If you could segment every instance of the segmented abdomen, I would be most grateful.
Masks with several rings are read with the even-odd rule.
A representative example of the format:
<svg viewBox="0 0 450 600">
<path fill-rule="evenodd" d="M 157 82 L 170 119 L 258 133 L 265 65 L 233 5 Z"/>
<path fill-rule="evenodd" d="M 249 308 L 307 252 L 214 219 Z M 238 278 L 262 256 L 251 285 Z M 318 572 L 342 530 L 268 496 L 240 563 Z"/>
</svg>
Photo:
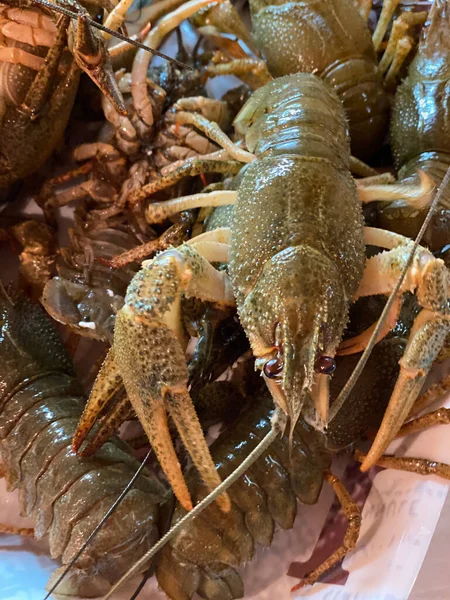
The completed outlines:
<svg viewBox="0 0 450 600">
<path fill-rule="evenodd" d="M 431 176 L 438 188 L 450 164 L 450 98 L 449 87 L 450 79 L 449 38 L 450 34 L 449 15 L 449 3 L 443 0 L 437 0 L 430 9 L 428 25 L 422 30 L 421 39 L 416 55 L 408 68 L 408 75 L 396 92 L 391 119 L 391 143 L 395 166 L 399 169 L 398 180 L 407 183 L 417 183 L 419 178 L 419 169 Z M 428 211 L 429 205 L 419 210 L 401 201 L 396 201 L 382 208 L 380 212 L 380 225 L 394 231 L 412 238 L 416 237 Z M 450 242 L 450 193 L 444 189 L 441 199 L 424 236 L 423 241 L 434 252 L 442 250 Z"/>
<path fill-rule="evenodd" d="M 322 485 L 323 471 L 329 464 L 329 456 L 321 446 L 320 436 L 310 431 L 304 423 L 300 423 L 295 430 L 290 463 L 287 438 L 277 439 L 271 446 L 228 491 L 232 502 L 231 513 L 224 514 L 212 504 L 165 548 L 157 569 L 158 583 L 172 600 L 188 599 L 196 592 L 204 598 L 211 600 L 228 600 L 243 596 L 243 584 L 236 568 L 253 558 L 256 543 L 266 547 L 271 544 L 276 524 L 283 529 L 292 528 L 296 513 L 296 497 L 304 503 L 312 504 L 316 501 Z M 250 409 L 237 421 L 232 430 L 225 432 L 210 448 L 218 470 L 222 479 L 231 474 L 270 429 L 271 401 L 260 398 L 256 406 Z M 194 500 L 205 495 L 205 489 L 191 471 L 190 488 Z M 185 514 L 182 508 L 176 507 L 173 523 Z"/>
<path fill-rule="evenodd" d="M 82 459 L 71 452 L 71 441 L 84 406 L 77 384 L 71 376 L 60 373 L 46 375 L 24 384 L 16 391 L 5 397 L 0 405 L 0 455 L 6 474 L 8 491 L 18 488 L 21 514 L 35 520 L 35 537 L 39 539 L 48 533 L 52 558 L 61 557 L 63 565 L 68 563 L 131 479 L 140 464 L 131 453 L 131 449 L 117 438 L 106 443 L 94 458 Z M 104 594 L 110 587 L 158 539 L 158 504 L 162 496 L 162 489 L 159 483 L 146 474 L 141 474 L 124 500 L 89 545 L 57 590 L 61 593 L 91 597 Z M 57 576 L 58 570 L 52 577 L 53 582 Z"/>
<path fill-rule="evenodd" d="M 367 157 L 381 147 L 387 132 L 389 107 L 389 102 L 379 75 L 376 55 L 368 28 L 353 3 L 346 0 L 308 0 L 302 1 L 272 0 L 251 0 L 252 24 L 257 43 L 267 62 L 269 70 L 275 77 L 301 72 L 313 73 L 322 78 L 333 87 L 343 104 L 349 120 L 352 154 L 362 157 Z"/>
</svg>

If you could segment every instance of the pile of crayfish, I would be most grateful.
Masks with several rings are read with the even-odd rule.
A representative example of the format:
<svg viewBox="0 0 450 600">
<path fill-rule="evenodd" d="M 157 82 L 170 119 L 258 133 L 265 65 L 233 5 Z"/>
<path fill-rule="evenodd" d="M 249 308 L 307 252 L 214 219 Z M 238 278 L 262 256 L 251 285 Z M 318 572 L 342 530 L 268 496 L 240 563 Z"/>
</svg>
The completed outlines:
<svg viewBox="0 0 450 600">
<path fill-rule="evenodd" d="M 253 559 L 257 546 L 270 547 L 278 528 L 292 528 L 299 503 L 316 504 L 325 481 L 335 493 L 349 524 L 339 548 L 313 568 L 295 588 L 315 584 L 357 546 L 362 511 L 333 469 L 333 458 L 347 452 L 364 472 L 376 466 L 450 479 L 450 465 L 417 457 L 398 457 L 385 454 L 393 439 L 450 422 L 449 410 L 428 408 L 449 390 L 449 376 L 430 386 L 428 374 L 450 356 L 450 0 L 404 6 L 397 0 L 374 3 L 364 0 L 252 0 L 239 10 L 228 0 L 88 1 L 0 0 L 0 229 L 3 255 L 0 288 L 0 470 L 9 491 L 17 490 L 21 516 L 32 517 L 32 529 L 0 524 L 0 532 L 49 537 L 50 555 L 63 563 L 48 582 L 48 593 L 107 598 L 133 575 L 153 576 L 170 599 L 232 600 L 246 595 L 239 568 Z M 212 425 L 219 432 L 213 444 L 206 442 Z"/>
</svg>

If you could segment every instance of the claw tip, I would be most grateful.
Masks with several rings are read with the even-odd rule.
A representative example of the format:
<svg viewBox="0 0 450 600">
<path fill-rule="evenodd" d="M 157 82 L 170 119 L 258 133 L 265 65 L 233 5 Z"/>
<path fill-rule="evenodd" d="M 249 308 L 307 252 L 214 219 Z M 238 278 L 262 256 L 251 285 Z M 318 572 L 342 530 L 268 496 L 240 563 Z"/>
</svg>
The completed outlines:
<svg viewBox="0 0 450 600">
<path fill-rule="evenodd" d="M 223 493 L 217 498 L 217 502 L 219 505 L 222 511 L 226 513 L 230 512 L 231 508 L 231 502 L 229 497 L 227 493 Z"/>
</svg>

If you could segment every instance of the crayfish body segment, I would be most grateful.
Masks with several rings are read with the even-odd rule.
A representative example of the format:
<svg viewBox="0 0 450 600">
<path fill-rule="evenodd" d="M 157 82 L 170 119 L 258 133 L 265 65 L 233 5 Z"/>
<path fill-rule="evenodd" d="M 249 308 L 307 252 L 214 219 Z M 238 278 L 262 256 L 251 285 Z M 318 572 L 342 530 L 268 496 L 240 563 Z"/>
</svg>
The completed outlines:
<svg viewBox="0 0 450 600">
<path fill-rule="evenodd" d="M 79 458 L 71 449 L 71 441 L 84 404 L 80 386 L 75 379 L 72 365 L 55 328 L 41 307 L 21 297 L 9 296 L 0 285 L 0 461 L 9 491 L 18 489 L 21 515 L 34 518 L 34 537 L 40 539 L 48 533 L 51 557 L 62 559 L 63 566 L 52 575 L 49 585 L 55 582 L 136 472 L 139 466 L 129 446 L 116 437 L 109 440 L 94 458 Z M 137 477 L 133 488 L 99 533 L 68 571 L 66 578 L 59 583 L 57 592 L 66 596 L 97 597 L 107 592 L 117 580 L 158 538 L 158 506 L 165 498 L 165 489 L 154 475 L 145 470 Z"/>
<path fill-rule="evenodd" d="M 247 167 L 240 184 L 231 224 L 230 273 L 240 318 L 259 366 L 279 356 L 284 364 L 279 385 L 266 378 L 276 400 L 295 423 L 315 378 L 314 364 L 319 355 L 334 356 L 346 325 L 349 301 L 356 293 L 364 265 L 364 249 L 362 212 L 355 184 L 348 170 L 349 148 L 344 112 L 340 103 L 329 87 L 312 75 L 298 74 L 278 79 L 255 92 L 235 120 L 236 129 L 244 134 L 248 149 L 256 154 L 257 159 Z"/>
<path fill-rule="evenodd" d="M 325 435 L 312 429 L 301 417 L 293 431 L 291 449 L 286 436 L 277 439 L 270 447 L 229 490 L 233 510 L 224 515 L 211 505 L 202 516 L 191 523 L 164 548 L 156 573 L 160 585 L 171 600 L 189 599 L 196 593 L 208 600 L 222 600 L 243 597 L 245 590 L 238 568 L 253 558 L 257 545 L 269 548 L 276 534 L 275 527 L 285 529 L 292 528 L 297 510 L 296 499 L 305 504 L 316 503 L 334 453 L 357 441 L 368 427 L 377 427 L 398 375 L 398 361 L 404 348 L 404 339 L 397 338 L 382 341 L 376 348 L 343 411 L 331 426 Z M 266 391 L 252 384 L 253 403 L 210 447 L 222 478 L 229 475 L 270 428 L 271 402 Z M 331 387 L 331 397 L 335 397 L 357 362 L 357 356 L 338 358 L 337 368 Z M 197 498 L 204 496 L 204 488 L 191 470 L 186 475 L 192 495 Z M 312 584 L 325 570 L 312 572 L 305 582 Z M 175 524 L 184 513 L 182 507 L 177 506 L 172 520 Z M 385 384 L 380 389 L 380 380 Z M 328 569 L 333 563 L 328 562 Z"/>
<path fill-rule="evenodd" d="M 310 72 L 319 76 L 332 86 L 342 102 L 349 120 L 352 153 L 363 158 L 376 151 L 383 143 L 388 125 L 389 101 L 379 74 L 376 55 L 368 27 L 360 15 L 354 3 L 347 0 L 329 0 L 285 1 L 250 0 L 254 37 L 267 62 L 270 73 L 276 77 L 298 72 Z"/>
<path fill-rule="evenodd" d="M 5 187 L 16 181 L 29 175 L 42 166 L 60 141 L 68 122 L 75 99 L 81 69 L 88 74 L 119 111 L 126 113 L 122 96 L 115 78 L 109 55 L 103 40 L 91 27 L 86 10 L 75 2 L 71 2 L 71 9 L 78 18 L 73 24 L 68 16 L 60 17 L 49 8 L 40 6 L 38 0 L 9 0 L 6 4 L 0 3 L 1 27 L 0 63 L 2 62 L 0 102 L 0 188 Z"/>
<path fill-rule="evenodd" d="M 450 121 L 448 116 L 450 103 L 449 85 L 450 75 L 450 47 L 449 43 L 450 29 L 450 6 L 446 0 L 436 0 L 431 8 L 428 22 L 422 31 L 421 38 L 416 55 L 409 66 L 407 76 L 397 90 L 393 106 L 391 126 L 391 137 L 395 166 L 399 169 L 398 180 L 408 183 L 417 181 L 419 169 L 429 174 L 438 186 L 450 165 Z M 413 238 L 417 235 L 429 208 L 429 203 L 421 206 L 409 206 L 400 199 L 380 209 L 380 222 L 381 226 Z M 450 195 L 448 190 L 444 190 L 440 203 L 424 236 L 424 244 L 437 253 L 450 243 Z"/>
</svg>

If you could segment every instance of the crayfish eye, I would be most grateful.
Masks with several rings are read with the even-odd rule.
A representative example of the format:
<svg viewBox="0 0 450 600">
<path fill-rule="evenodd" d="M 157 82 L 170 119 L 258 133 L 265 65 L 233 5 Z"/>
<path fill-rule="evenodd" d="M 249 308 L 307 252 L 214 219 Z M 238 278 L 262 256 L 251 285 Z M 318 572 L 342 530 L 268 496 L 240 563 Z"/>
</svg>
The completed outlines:
<svg viewBox="0 0 450 600">
<path fill-rule="evenodd" d="M 282 361 L 278 358 L 273 358 L 269 360 L 264 364 L 263 371 L 265 376 L 270 379 L 274 379 L 278 377 L 282 371 L 283 365 Z"/>
<path fill-rule="evenodd" d="M 315 372 L 321 374 L 330 375 L 334 372 L 336 368 L 336 364 L 334 358 L 327 356 L 320 356 L 316 361 L 314 367 Z"/>
</svg>

